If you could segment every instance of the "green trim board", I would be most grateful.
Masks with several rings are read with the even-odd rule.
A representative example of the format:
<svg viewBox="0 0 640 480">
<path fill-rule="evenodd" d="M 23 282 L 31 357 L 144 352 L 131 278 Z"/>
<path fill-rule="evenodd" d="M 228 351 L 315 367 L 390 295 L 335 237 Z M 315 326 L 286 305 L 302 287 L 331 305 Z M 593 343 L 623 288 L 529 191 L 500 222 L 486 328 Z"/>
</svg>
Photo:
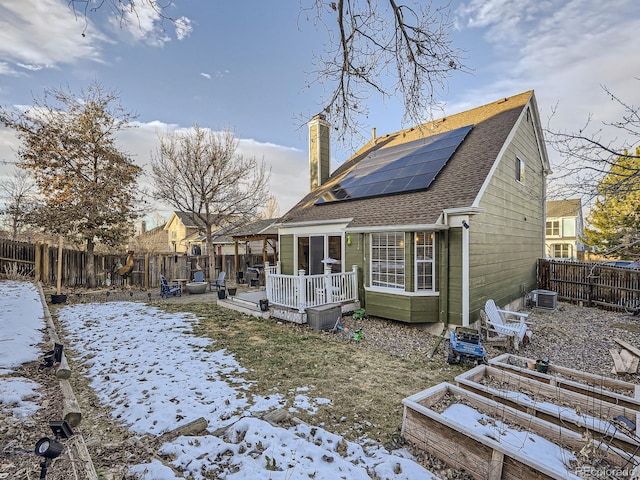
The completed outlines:
<svg viewBox="0 0 640 480">
<path fill-rule="evenodd" d="M 440 298 L 436 295 L 431 296 L 397 295 L 390 293 L 371 291 L 366 291 L 365 296 L 366 310 L 368 314 L 384 318 L 389 318 L 407 323 L 434 323 L 439 321 Z"/>
</svg>

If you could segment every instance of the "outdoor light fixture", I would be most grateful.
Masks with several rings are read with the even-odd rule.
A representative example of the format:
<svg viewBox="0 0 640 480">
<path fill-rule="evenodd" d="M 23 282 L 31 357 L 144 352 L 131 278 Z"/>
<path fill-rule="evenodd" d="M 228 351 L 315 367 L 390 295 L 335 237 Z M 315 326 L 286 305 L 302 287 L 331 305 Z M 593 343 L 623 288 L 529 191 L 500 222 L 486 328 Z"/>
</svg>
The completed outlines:
<svg viewBox="0 0 640 480">
<path fill-rule="evenodd" d="M 51 439 L 48 437 L 43 437 L 36 443 L 35 450 L 36 454 L 50 460 L 58 457 L 62 452 L 64 448 L 63 444 L 57 440 Z"/>
<path fill-rule="evenodd" d="M 54 343 L 54 358 L 57 363 L 60 363 L 62 360 L 62 355 L 64 346 L 63 345 L 58 343 Z"/>
<path fill-rule="evenodd" d="M 71 428 L 65 420 L 59 420 L 57 421 L 50 421 L 49 424 L 52 431 L 57 439 L 65 439 L 69 438 L 73 436 L 73 432 Z"/>
<path fill-rule="evenodd" d="M 62 439 L 66 439 L 72 436 L 73 432 L 67 422 L 63 420 L 58 421 L 50 421 L 49 424 L 52 431 L 54 433 L 55 439 L 44 437 L 37 442 L 34 450 L 37 455 L 42 457 L 45 459 L 40 463 L 41 471 L 39 479 L 42 480 L 46 478 L 47 470 L 53 460 L 61 455 L 64 449 L 64 445 L 58 440 Z"/>
<path fill-rule="evenodd" d="M 462 220 L 462 225 L 465 229 L 469 229 L 470 227 L 468 223 L 464 220 Z"/>
</svg>

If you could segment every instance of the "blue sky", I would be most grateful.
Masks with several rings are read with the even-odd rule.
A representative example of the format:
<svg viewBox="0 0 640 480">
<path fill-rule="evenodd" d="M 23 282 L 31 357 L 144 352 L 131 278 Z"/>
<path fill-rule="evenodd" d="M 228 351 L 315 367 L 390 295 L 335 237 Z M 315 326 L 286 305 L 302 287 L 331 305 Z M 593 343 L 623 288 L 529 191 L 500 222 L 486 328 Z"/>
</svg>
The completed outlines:
<svg viewBox="0 0 640 480">
<path fill-rule="evenodd" d="M 171 15 L 188 19 L 188 30 L 177 32 L 171 23 L 162 23 L 150 14 L 124 28 L 113 23 L 106 7 L 85 19 L 70 12 L 67 0 L 3 0 L 0 4 L 0 105 L 28 105 L 47 88 L 65 86 L 76 92 L 95 80 L 105 87 L 119 91 L 123 107 L 138 115 L 138 127 L 121 136 L 123 148 L 133 154 L 136 162 L 145 167 L 157 146 L 157 136 L 173 129 L 187 128 L 196 123 L 215 130 L 231 128 L 240 140 L 240 153 L 258 156 L 272 168 L 271 188 L 283 213 L 308 191 L 307 130 L 300 121 L 318 112 L 321 92 L 318 87 L 306 88 L 314 54 L 322 53 L 327 32 L 317 29 L 300 8 L 312 0 L 296 2 L 244 1 L 241 7 L 235 2 L 212 0 L 174 0 Z M 544 124 L 555 107 L 554 130 L 578 130 L 591 113 L 595 123 L 618 120 L 622 112 L 602 91 L 602 84 L 630 103 L 638 105 L 640 68 L 640 2 L 633 0 L 455 0 L 451 2 L 454 46 L 464 50 L 469 73 L 456 73 L 439 96 L 447 115 L 534 88 Z M 379 135 L 403 129 L 401 104 L 371 98 L 366 138 L 373 126 Z M 13 132 L 0 128 L 0 162 L 0 174 L 10 174 L 17 144 Z M 349 156 L 335 147 L 333 168 Z M 552 163 L 559 161 L 550 150 Z"/>
</svg>

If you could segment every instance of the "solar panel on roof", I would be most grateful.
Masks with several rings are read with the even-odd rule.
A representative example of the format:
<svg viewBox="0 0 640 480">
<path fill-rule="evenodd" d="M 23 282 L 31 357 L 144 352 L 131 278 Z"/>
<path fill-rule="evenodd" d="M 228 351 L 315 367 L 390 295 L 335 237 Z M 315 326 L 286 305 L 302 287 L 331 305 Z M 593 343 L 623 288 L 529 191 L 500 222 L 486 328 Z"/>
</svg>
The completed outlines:
<svg viewBox="0 0 640 480">
<path fill-rule="evenodd" d="M 372 151 L 343 176 L 331 189 L 323 194 L 315 203 L 319 205 L 338 201 L 396 194 L 427 189 L 474 126 L 470 125 L 465 127 L 394 146 Z"/>
</svg>

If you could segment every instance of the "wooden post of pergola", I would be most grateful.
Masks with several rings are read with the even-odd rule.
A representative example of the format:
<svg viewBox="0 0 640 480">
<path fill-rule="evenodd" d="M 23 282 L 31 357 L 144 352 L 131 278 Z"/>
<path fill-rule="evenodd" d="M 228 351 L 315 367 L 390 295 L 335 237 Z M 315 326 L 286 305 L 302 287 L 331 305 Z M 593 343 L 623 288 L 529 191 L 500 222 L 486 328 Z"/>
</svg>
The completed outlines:
<svg viewBox="0 0 640 480">
<path fill-rule="evenodd" d="M 267 238 L 265 237 L 263 238 L 262 253 L 263 260 L 262 264 L 265 265 L 267 264 Z"/>
<path fill-rule="evenodd" d="M 237 275 L 239 270 L 239 254 L 238 241 L 234 239 L 234 270 L 236 274 L 236 279 L 238 279 Z"/>
</svg>

